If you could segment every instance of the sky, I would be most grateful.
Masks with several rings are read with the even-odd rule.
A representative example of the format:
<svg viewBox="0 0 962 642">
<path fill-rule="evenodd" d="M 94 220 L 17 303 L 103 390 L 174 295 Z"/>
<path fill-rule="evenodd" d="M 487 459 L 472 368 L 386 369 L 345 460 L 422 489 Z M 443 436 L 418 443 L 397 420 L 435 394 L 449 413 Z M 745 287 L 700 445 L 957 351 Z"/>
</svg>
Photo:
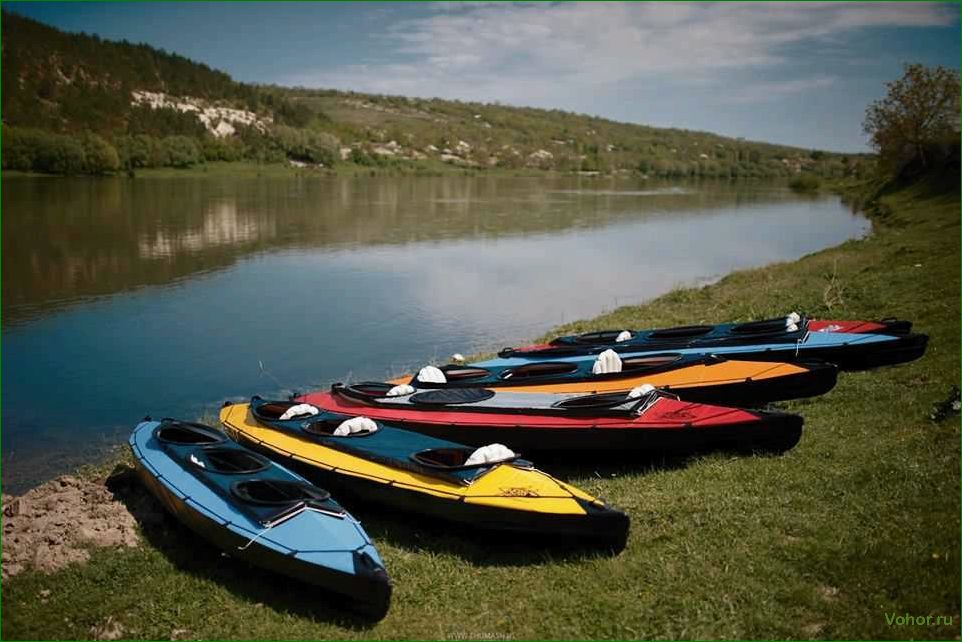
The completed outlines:
<svg viewBox="0 0 962 642">
<path fill-rule="evenodd" d="M 111 3 L 3 2 L 4 7 L 62 29 L 150 44 L 208 64 L 244 81 L 556 108 L 648 125 L 692 129 L 804 147 L 849 152 L 868 150 L 861 126 L 867 104 L 885 94 L 884 83 L 898 78 L 906 62 L 960 68 L 960 19 L 959 4 L 834 2 L 736 3 L 418 2 L 244 2 Z"/>
</svg>

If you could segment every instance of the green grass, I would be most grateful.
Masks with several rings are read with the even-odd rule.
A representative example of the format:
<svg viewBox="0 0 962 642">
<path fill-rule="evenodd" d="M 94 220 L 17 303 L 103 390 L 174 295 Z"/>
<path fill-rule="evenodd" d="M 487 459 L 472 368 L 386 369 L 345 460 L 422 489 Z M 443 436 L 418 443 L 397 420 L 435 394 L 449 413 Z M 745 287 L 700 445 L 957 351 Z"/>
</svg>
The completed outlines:
<svg viewBox="0 0 962 642">
<path fill-rule="evenodd" d="M 959 195 L 920 185 L 888 193 L 873 209 L 877 223 L 874 235 L 788 263 L 732 274 L 712 286 L 674 291 L 648 304 L 621 308 L 596 319 L 569 324 L 551 333 L 758 318 L 797 310 L 824 317 L 869 318 L 892 315 L 913 319 L 931 337 L 927 356 L 912 364 L 862 373 L 844 373 L 837 388 L 822 398 L 788 404 L 806 417 L 805 433 L 796 449 L 779 457 L 717 455 L 639 466 L 591 464 L 552 471 L 628 510 L 633 522 L 628 547 L 618 557 L 596 557 L 489 546 L 483 538 L 458 536 L 360 507 L 356 509 L 382 553 L 396 589 L 388 618 L 374 625 L 341 618 L 324 606 L 324 596 L 277 578 L 260 579 L 250 569 L 221 556 L 171 521 L 144 526 L 145 545 L 137 550 L 98 552 L 90 563 L 51 575 L 27 574 L 3 583 L 3 638 L 90 637 L 92 628 L 119 621 L 128 637 L 279 638 L 773 638 L 956 638 L 959 634 L 959 420 L 932 423 L 928 414 L 959 380 Z M 888 626 L 885 613 L 954 616 L 953 627 Z"/>
</svg>

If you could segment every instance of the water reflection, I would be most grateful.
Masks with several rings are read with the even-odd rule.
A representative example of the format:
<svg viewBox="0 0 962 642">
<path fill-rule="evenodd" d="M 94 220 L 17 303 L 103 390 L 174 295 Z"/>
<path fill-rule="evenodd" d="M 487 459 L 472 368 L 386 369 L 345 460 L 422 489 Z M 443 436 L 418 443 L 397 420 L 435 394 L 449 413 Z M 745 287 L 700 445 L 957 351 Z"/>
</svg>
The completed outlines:
<svg viewBox="0 0 962 642">
<path fill-rule="evenodd" d="M 164 229 L 156 229 L 151 237 L 148 232 L 137 242 L 140 259 L 151 259 L 170 258 L 178 254 L 189 253 L 196 253 L 221 246 L 247 244 L 259 237 L 274 236 L 277 232 L 273 220 L 258 221 L 239 213 L 235 201 L 222 201 L 213 204 L 206 210 L 200 229 L 189 229 L 180 233 Z M 263 229 L 265 222 L 269 229 Z"/>
<path fill-rule="evenodd" d="M 742 185 L 703 184 L 697 188 L 656 187 L 583 179 L 372 178 L 208 179 L 67 179 L 15 177 L 2 179 L 3 220 L 2 273 L 4 322 L 15 324 L 90 298 L 175 282 L 191 275 L 226 268 L 243 255 L 285 247 L 357 246 L 542 233 L 572 228 L 601 227 L 626 217 L 657 217 L 675 212 L 783 201 L 794 197 L 785 192 Z"/>
</svg>

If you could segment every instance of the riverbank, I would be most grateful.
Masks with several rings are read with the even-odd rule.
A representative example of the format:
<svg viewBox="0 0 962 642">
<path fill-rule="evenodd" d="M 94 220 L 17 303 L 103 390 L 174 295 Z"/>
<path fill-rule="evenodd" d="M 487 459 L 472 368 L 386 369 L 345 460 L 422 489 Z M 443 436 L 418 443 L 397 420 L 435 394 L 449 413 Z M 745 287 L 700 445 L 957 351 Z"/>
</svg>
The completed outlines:
<svg viewBox="0 0 962 642">
<path fill-rule="evenodd" d="M 254 570 L 227 559 L 154 509 L 143 512 L 144 493 L 131 477 L 126 460 L 86 473 L 110 490 L 112 502 L 133 507 L 141 525 L 139 546 L 93 550 L 88 562 L 48 574 L 28 570 L 3 583 L 2 630 L 4 638 L 440 638 L 479 639 L 616 637 L 707 638 L 956 638 L 959 620 L 959 416 L 936 422 L 928 415 L 959 381 L 959 191 L 938 190 L 928 183 L 888 192 L 872 209 L 875 234 L 788 263 L 734 273 L 710 286 L 677 290 L 650 302 L 558 328 L 549 334 L 613 327 L 642 327 L 766 317 L 797 309 L 819 317 L 870 318 L 893 315 L 911 319 L 930 336 L 929 353 L 919 362 L 876 371 L 843 375 L 837 388 L 822 398 L 787 405 L 806 417 L 805 432 L 798 447 L 781 457 L 712 456 L 639 465 L 544 467 L 627 510 L 633 521 L 628 547 L 616 558 L 503 550 L 351 505 L 382 553 L 396 589 L 388 618 L 372 626 L 339 617 L 307 591 L 276 579 L 259 580 Z M 953 616 L 953 626 L 896 626 L 890 614 Z"/>
<path fill-rule="evenodd" d="M 304 166 L 288 163 L 262 163 L 251 161 L 211 161 L 184 168 L 164 167 L 138 168 L 131 174 L 122 171 L 102 176 L 86 176 L 94 179 L 113 176 L 125 178 L 176 178 L 209 177 L 244 178 L 267 177 L 320 177 L 343 176 L 353 177 L 378 176 L 453 176 L 530 177 L 576 176 L 610 178 L 619 176 L 633 178 L 643 176 L 637 172 L 606 173 L 592 172 L 564 172 L 534 168 L 520 168 L 516 169 L 461 166 L 434 160 L 387 163 L 380 165 L 363 165 L 352 163 L 338 163 L 331 167 Z M 20 176 L 57 178 L 61 175 L 19 170 L 4 170 L 4 176 L 13 177 Z"/>
<path fill-rule="evenodd" d="M 341 162 L 328 167 L 293 164 L 289 162 L 221 161 L 209 161 L 184 168 L 164 167 L 139 168 L 131 173 L 120 171 L 99 176 L 77 174 L 94 180 L 106 177 L 137 178 L 172 178 L 217 177 L 233 178 L 314 177 L 466 176 L 551 178 L 556 177 L 578 177 L 586 179 L 621 179 L 665 181 L 665 177 L 658 178 L 637 170 L 593 171 L 565 171 L 532 167 L 519 168 L 489 167 L 462 165 L 431 159 L 388 162 L 376 165 L 365 165 L 347 162 Z M 686 177 L 685 180 L 708 181 L 783 181 L 788 185 L 789 177 L 744 177 Z M 4 170 L 2 175 L 10 177 L 22 176 L 28 177 L 62 178 L 62 175 L 18 170 Z"/>
</svg>

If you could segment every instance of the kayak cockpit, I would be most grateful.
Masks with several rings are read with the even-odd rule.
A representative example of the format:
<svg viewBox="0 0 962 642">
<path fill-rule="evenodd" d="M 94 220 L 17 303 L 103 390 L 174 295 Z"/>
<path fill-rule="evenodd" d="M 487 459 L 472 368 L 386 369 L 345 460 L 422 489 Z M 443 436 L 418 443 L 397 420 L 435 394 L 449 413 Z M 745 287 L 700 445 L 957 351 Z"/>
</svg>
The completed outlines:
<svg viewBox="0 0 962 642">
<path fill-rule="evenodd" d="M 202 424 L 169 420 L 161 423 L 155 431 L 154 436 L 162 443 L 185 446 L 194 445 L 198 446 L 218 444 L 225 442 L 227 438 L 222 433 Z"/>
<path fill-rule="evenodd" d="M 234 448 L 222 448 L 214 446 L 195 449 L 188 457 L 188 461 L 195 466 L 209 472 L 234 475 L 259 473 L 270 468 L 272 463 L 264 457 L 255 453 Z"/>
</svg>

